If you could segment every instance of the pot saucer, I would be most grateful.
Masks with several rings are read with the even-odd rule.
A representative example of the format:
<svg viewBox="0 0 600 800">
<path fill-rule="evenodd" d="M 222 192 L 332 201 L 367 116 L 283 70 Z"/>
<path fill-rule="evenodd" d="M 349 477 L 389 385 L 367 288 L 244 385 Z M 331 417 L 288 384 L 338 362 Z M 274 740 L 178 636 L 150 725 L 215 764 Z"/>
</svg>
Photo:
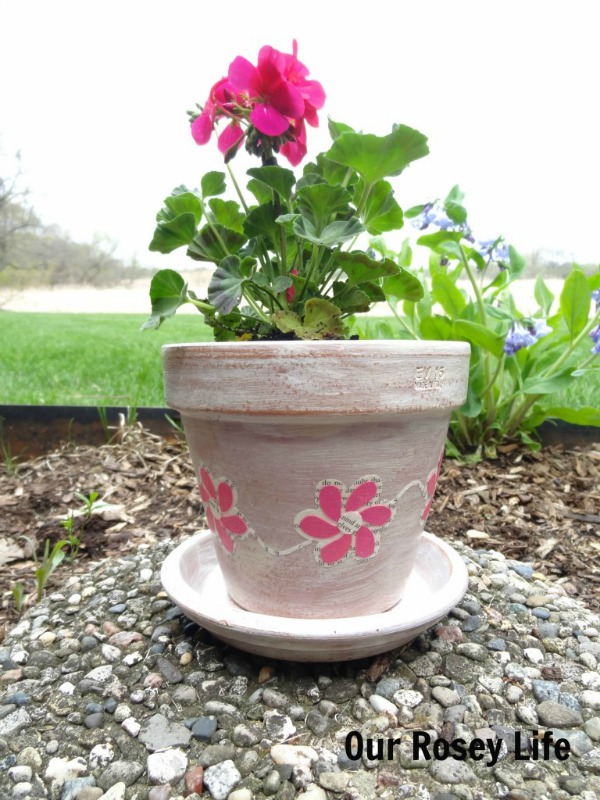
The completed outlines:
<svg viewBox="0 0 600 800">
<path fill-rule="evenodd" d="M 191 619 L 226 643 L 256 655 L 285 660 L 322 662 L 348 660 L 370 656 L 395 648 L 411 640 L 445 616 L 464 596 L 468 583 L 468 574 L 464 562 L 454 549 L 432 534 L 424 533 L 418 548 L 415 565 L 401 601 L 385 613 L 349 618 L 323 619 L 299 619 L 260 614 L 244 610 L 229 598 L 215 552 L 212 533 L 205 531 L 180 544 L 166 559 L 160 572 L 164 589 L 176 605 Z"/>
</svg>

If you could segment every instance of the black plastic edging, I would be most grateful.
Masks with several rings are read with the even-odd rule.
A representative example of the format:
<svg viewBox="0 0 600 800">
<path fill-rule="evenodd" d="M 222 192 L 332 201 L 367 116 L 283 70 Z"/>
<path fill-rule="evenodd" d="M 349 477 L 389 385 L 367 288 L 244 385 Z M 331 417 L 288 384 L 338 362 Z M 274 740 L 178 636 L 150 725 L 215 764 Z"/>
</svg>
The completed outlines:
<svg viewBox="0 0 600 800">
<path fill-rule="evenodd" d="M 177 431 L 173 424 L 180 424 L 179 412 L 166 408 L 143 407 L 132 410 L 125 407 L 108 407 L 101 409 L 95 407 L 81 406 L 0 405 L 0 459 L 8 454 L 21 460 L 47 454 L 64 443 L 99 445 L 105 443 L 115 434 L 121 420 L 139 422 L 151 432 L 169 438 L 175 438 Z M 544 445 L 582 446 L 600 443 L 600 428 L 591 426 L 578 426 L 557 420 L 544 422 L 538 430 Z"/>
</svg>

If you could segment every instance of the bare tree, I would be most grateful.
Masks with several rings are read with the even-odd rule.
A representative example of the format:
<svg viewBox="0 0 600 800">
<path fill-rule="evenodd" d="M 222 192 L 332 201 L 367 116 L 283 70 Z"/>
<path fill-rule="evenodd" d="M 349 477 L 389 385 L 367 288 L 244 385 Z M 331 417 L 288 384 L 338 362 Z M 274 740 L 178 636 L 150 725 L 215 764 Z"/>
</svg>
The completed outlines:
<svg viewBox="0 0 600 800">
<path fill-rule="evenodd" d="M 8 258 L 9 246 L 16 236 L 22 231 L 40 229 L 40 221 L 34 212 L 28 201 L 29 191 L 21 187 L 22 170 L 20 152 L 15 155 L 16 167 L 9 176 L 0 175 L 0 271 L 8 266 Z"/>
</svg>

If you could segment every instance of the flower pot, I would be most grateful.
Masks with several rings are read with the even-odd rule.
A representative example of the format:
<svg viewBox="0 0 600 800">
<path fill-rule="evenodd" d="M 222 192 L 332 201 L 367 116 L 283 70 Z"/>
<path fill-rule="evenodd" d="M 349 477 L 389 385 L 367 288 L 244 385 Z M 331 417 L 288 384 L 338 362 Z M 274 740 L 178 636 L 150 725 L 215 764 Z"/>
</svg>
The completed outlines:
<svg viewBox="0 0 600 800">
<path fill-rule="evenodd" d="M 430 504 L 452 409 L 462 405 L 466 397 L 470 348 L 465 342 L 361 341 L 352 340 L 212 343 L 164 346 L 163 357 L 167 404 L 180 412 L 219 562 L 230 598 L 243 608 L 253 612 L 298 618 L 333 618 L 382 613 L 399 602 L 413 565 Z"/>
</svg>

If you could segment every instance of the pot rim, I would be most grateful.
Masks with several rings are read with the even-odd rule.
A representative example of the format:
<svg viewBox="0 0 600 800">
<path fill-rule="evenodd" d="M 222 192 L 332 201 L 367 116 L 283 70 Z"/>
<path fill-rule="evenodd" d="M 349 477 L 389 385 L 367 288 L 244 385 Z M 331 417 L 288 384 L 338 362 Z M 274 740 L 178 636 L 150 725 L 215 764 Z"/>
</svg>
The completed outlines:
<svg viewBox="0 0 600 800">
<path fill-rule="evenodd" d="M 167 404 L 184 415 L 211 416 L 285 417 L 289 420 L 324 415 L 328 417 L 386 415 L 436 409 L 449 411 L 461 406 L 466 400 L 470 355 L 469 343 L 452 341 L 378 340 L 287 341 L 209 342 L 166 345 L 162 350 Z"/>
<path fill-rule="evenodd" d="M 242 350 L 244 358 L 260 358 L 279 357 L 283 354 L 289 357 L 301 357 L 316 350 L 321 351 L 322 355 L 342 355 L 347 358 L 353 353 L 358 356 L 364 355 L 392 353 L 399 354 L 404 353 L 408 356 L 418 355 L 449 356 L 463 357 L 470 352 L 470 343 L 461 341 L 430 340 L 381 339 L 371 340 L 273 340 L 218 342 L 199 342 L 166 344 L 160 347 L 164 358 L 179 351 L 183 353 L 193 351 L 198 355 L 210 355 L 212 351 L 222 356 L 230 354 L 238 356 Z"/>
</svg>

